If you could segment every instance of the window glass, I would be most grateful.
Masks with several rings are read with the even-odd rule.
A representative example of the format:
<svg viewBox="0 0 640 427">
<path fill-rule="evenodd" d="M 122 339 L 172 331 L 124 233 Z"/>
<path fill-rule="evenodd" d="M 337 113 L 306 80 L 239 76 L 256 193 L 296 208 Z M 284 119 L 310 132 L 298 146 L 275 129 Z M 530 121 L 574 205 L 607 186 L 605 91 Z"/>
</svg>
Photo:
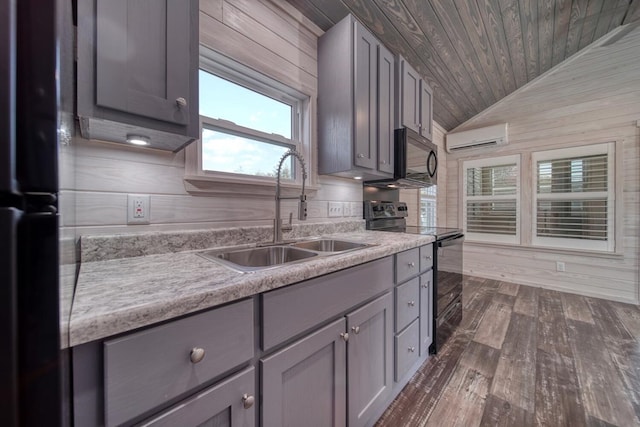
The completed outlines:
<svg viewBox="0 0 640 427">
<path fill-rule="evenodd" d="M 420 226 L 434 227 L 437 225 L 436 218 L 436 206 L 437 186 L 432 186 L 420 189 Z"/>
<path fill-rule="evenodd" d="M 283 154 L 290 149 L 302 149 L 293 118 L 298 107 L 299 101 L 286 94 L 275 84 L 271 86 L 263 81 L 255 81 L 248 75 L 234 75 L 241 84 L 201 69 L 199 75 L 201 130 L 201 169 L 203 173 L 218 173 L 248 175 L 256 177 L 276 177 L 278 162 Z M 282 179 L 296 179 L 293 158 L 289 157 L 284 161 L 281 175 Z M 289 101 L 276 100 L 276 96 Z"/>
<path fill-rule="evenodd" d="M 202 170 L 261 176 L 276 176 L 278 162 L 281 157 L 290 147 L 272 144 L 250 138 L 203 127 L 202 132 Z M 281 173 L 281 178 L 292 179 L 292 157 L 285 159 Z"/>
<path fill-rule="evenodd" d="M 519 156 L 506 156 L 501 158 L 473 160 L 464 162 L 464 226 L 469 240 L 511 243 L 519 243 L 519 185 L 520 179 Z"/>
<path fill-rule="evenodd" d="M 533 155 L 536 173 L 536 193 L 534 233 L 534 244 L 548 246 L 613 251 L 613 193 L 610 189 L 611 164 L 612 160 L 610 144 L 598 144 L 584 147 L 538 152 Z"/>
<path fill-rule="evenodd" d="M 207 72 L 200 69 L 199 75 L 200 105 L 200 115 L 216 119 L 225 120 L 232 122 L 240 126 L 257 130 L 269 134 L 280 135 L 288 139 L 292 139 L 292 107 L 289 105 Z"/>
</svg>

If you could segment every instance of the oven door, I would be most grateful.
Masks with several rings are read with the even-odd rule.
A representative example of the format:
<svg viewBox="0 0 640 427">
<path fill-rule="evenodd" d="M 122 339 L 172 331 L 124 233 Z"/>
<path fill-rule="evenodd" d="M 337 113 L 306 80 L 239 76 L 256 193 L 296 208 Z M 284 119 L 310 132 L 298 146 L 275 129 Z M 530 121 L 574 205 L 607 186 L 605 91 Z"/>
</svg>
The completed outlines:
<svg viewBox="0 0 640 427">
<path fill-rule="evenodd" d="M 435 312 L 438 317 L 462 294 L 463 278 L 463 249 L 464 235 L 456 235 L 449 238 L 437 241 L 437 275 L 435 287 L 436 297 L 436 303 Z"/>
</svg>

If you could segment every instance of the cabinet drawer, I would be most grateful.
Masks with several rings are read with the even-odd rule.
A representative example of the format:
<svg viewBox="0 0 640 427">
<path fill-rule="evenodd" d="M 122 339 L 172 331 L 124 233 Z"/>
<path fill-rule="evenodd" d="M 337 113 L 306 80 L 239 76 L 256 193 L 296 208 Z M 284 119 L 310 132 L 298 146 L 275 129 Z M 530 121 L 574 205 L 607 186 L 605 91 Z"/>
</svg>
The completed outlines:
<svg viewBox="0 0 640 427">
<path fill-rule="evenodd" d="M 419 270 L 419 248 L 409 250 L 399 253 L 396 256 L 395 274 L 396 284 L 399 284 L 412 277 L 418 274 Z"/>
<path fill-rule="evenodd" d="M 419 355 L 419 329 L 418 320 L 416 319 L 413 323 L 402 332 L 395 337 L 395 347 L 396 353 L 395 364 L 395 380 L 399 381 L 406 375 L 408 371 L 415 363 L 418 359 Z"/>
<path fill-rule="evenodd" d="M 263 336 L 262 348 L 266 350 L 313 327 L 318 324 L 336 316 L 372 297 L 380 294 L 393 286 L 393 265 L 391 256 L 311 280 L 262 294 Z"/>
<path fill-rule="evenodd" d="M 170 427 L 174 426 L 195 427 L 207 425 L 214 426 L 228 425 L 250 427 L 255 425 L 255 409 L 257 405 L 255 401 L 256 396 L 255 389 L 255 368 L 252 367 L 231 377 L 196 395 L 183 401 L 171 409 L 139 425 L 143 427 Z"/>
<path fill-rule="evenodd" d="M 433 267 L 433 244 L 429 244 L 423 246 L 419 248 L 420 260 L 420 271 L 423 272 Z"/>
<path fill-rule="evenodd" d="M 411 322 L 419 316 L 419 278 L 415 278 L 401 285 L 396 288 L 395 310 L 396 316 L 396 332 L 398 332 L 405 328 Z"/>
<path fill-rule="evenodd" d="M 119 338 L 104 342 L 105 414 L 107 426 L 118 425 L 177 396 L 184 393 L 238 365 L 250 359 L 254 352 L 254 312 L 252 299 L 229 305 Z M 204 358 L 195 364 L 191 360 L 191 351 L 195 348 L 204 349 Z"/>
</svg>

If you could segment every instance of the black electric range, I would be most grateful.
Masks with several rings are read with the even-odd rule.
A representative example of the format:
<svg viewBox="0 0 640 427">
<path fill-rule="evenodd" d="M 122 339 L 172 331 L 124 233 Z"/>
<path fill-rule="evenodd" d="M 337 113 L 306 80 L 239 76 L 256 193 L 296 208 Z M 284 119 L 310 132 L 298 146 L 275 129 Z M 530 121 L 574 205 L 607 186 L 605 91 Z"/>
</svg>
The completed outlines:
<svg viewBox="0 0 640 427">
<path fill-rule="evenodd" d="M 463 249 L 464 235 L 461 229 L 454 228 L 413 226 L 406 225 L 407 205 L 403 202 L 374 201 L 364 201 L 364 213 L 367 229 L 379 231 L 400 232 L 411 234 L 431 235 L 435 237 L 434 247 L 433 282 L 434 280 L 433 311 L 434 333 L 433 342 L 430 348 L 430 353 L 436 353 L 453 333 L 462 320 L 463 259 Z"/>
</svg>

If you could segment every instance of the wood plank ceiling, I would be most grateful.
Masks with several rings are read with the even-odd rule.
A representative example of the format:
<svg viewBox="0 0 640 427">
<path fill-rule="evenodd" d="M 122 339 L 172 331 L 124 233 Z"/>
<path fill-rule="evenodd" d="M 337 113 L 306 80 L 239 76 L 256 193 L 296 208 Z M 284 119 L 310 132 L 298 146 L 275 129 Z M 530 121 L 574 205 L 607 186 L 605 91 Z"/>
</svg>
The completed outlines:
<svg viewBox="0 0 640 427">
<path fill-rule="evenodd" d="M 512 92 L 619 26 L 640 20 L 640 0 L 287 0 L 317 25 L 325 31 L 351 12 L 394 52 L 401 54 L 423 75 L 434 90 L 434 119 L 447 130 L 451 130 Z"/>
</svg>

